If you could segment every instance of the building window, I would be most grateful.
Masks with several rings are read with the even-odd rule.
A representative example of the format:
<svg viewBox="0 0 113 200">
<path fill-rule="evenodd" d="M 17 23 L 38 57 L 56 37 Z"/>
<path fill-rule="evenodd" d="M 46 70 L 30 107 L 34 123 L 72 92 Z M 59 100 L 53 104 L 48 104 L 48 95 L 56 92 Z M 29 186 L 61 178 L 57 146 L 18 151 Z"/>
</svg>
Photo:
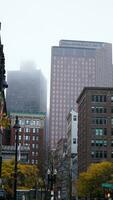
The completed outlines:
<svg viewBox="0 0 113 200">
<path fill-rule="evenodd" d="M 76 144 L 76 138 L 73 138 L 73 144 Z"/>
<path fill-rule="evenodd" d="M 19 140 L 21 140 L 21 135 L 19 135 Z"/>
<path fill-rule="evenodd" d="M 30 120 L 25 120 L 25 124 L 28 125 L 30 125 Z"/>
<path fill-rule="evenodd" d="M 113 117 L 111 120 L 111 124 L 113 125 Z"/>
<path fill-rule="evenodd" d="M 105 128 L 103 129 L 104 135 L 107 135 L 107 128 Z"/>
<path fill-rule="evenodd" d="M 25 125 L 25 120 L 21 120 L 21 125 Z"/>
<path fill-rule="evenodd" d="M 26 135 L 25 138 L 25 140 L 29 140 L 30 138 L 30 137 Z"/>
<path fill-rule="evenodd" d="M 113 106 L 111 109 L 111 113 L 113 113 Z"/>
<path fill-rule="evenodd" d="M 99 155 L 101 159 L 103 156 L 103 155 L 102 151 L 99 152 L 100 155 Z"/>
<path fill-rule="evenodd" d="M 76 121 L 76 115 L 73 116 L 73 121 Z"/>
<path fill-rule="evenodd" d="M 111 102 L 113 102 L 113 96 L 111 96 Z"/>
<path fill-rule="evenodd" d="M 104 158 L 107 158 L 107 151 L 104 151 Z"/>
<path fill-rule="evenodd" d="M 35 141 L 35 136 L 34 137 L 33 135 L 32 140 Z"/>
<path fill-rule="evenodd" d="M 111 158 L 113 158 L 113 152 L 111 152 Z"/>
<path fill-rule="evenodd" d="M 94 154 L 95 154 L 93 150 L 91 153 L 91 157 L 94 158 Z"/>
<path fill-rule="evenodd" d="M 32 148 L 35 148 L 35 144 L 32 144 Z"/>
<path fill-rule="evenodd" d="M 32 158 L 32 164 L 34 164 L 34 160 Z"/>
<path fill-rule="evenodd" d="M 91 99 L 93 103 L 94 102 L 106 102 L 106 95 L 92 95 Z"/>
<path fill-rule="evenodd" d="M 103 143 L 104 146 L 107 146 L 107 140 L 104 140 Z"/>
<path fill-rule="evenodd" d="M 96 151 L 96 158 L 102 158 L 103 156 L 103 152 L 101 151 Z"/>
<path fill-rule="evenodd" d="M 38 126 L 40 126 L 40 121 L 38 119 L 36 122 L 37 127 Z"/>
<path fill-rule="evenodd" d="M 33 125 L 35 125 L 35 120 L 31 120 L 31 125 L 35 126 Z"/>
<path fill-rule="evenodd" d="M 37 128 L 35 129 L 36 133 L 39 133 L 39 128 Z"/>
<path fill-rule="evenodd" d="M 111 145 L 113 148 L 113 141 L 111 141 Z"/>
<path fill-rule="evenodd" d="M 97 159 L 99 156 L 99 154 L 97 150 L 96 152 L 96 155 L 95 155 Z"/>
<path fill-rule="evenodd" d="M 30 128 L 25 128 L 26 133 L 30 132 Z"/>
<path fill-rule="evenodd" d="M 91 140 L 91 145 L 94 146 L 94 142 L 95 144 L 94 140 Z"/>
<path fill-rule="evenodd" d="M 102 136 L 103 134 L 103 129 L 102 128 L 99 128 L 95 129 L 95 135 L 96 135 L 99 136 L 97 135 Z"/>
<path fill-rule="evenodd" d="M 91 111 L 94 112 L 95 112 L 95 107 L 91 107 Z"/>
<path fill-rule="evenodd" d="M 33 150 L 32 155 L 33 157 L 35 153 L 35 152 Z"/>
<path fill-rule="evenodd" d="M 22 123 L 22 120 L 20 118 L 19 120 L 19 125 L 23 124 Z"/>
<path fill-rule="evenodd" d="M 22 128 L 19 128 L 19 132 L 22 132 Z"/>
<path fill-rule="evenodd" d="M 33 133 L 35 133 L 35 128 L 33 128 Z"/>
<path fill-rule="evenodd" d="M 113 135 L 113 128 L 111 128 L 111 135 Z"/>
</svg>

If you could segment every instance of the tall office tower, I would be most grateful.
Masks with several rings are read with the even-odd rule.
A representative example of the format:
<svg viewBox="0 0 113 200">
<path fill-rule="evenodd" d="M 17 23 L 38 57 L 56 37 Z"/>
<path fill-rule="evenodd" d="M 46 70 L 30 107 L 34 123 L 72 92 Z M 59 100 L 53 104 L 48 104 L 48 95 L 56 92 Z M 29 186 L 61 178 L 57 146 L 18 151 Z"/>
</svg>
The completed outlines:
<svg viewBox="0 0 113 200">
<path fill-rule="evenodd" d="M 112 44 L 108 43 L 98 42 L 74 41 L 65 40 L 61 40 L 58 46 L 52 47 L 51 64 L 51 71 L 50 106 L 50 112 L 49 137 L 50 147 L 55 149 L 58 140 L 66 135 L 66 117 L 71 109 L 77 111 L 76 100 L 84 86 L 112 86 Z"/>
<path fill-rule="evenodd" d="M 9 83 L 9 87 L 6 94 L 6 99 L 8 112 L 12 112 L 29 113 L 35 114 L 39 112 L 46 112 L 47 102 L 47 86 L 46 81 L 43 75 L 40 70 L 38 70 L 35 68 L 31 66 L 27 65 L 27 68 L 26 66 L 21 68 L 20 71 L 8 71 L 8 73 L 7 78 Z"/>
</svg>

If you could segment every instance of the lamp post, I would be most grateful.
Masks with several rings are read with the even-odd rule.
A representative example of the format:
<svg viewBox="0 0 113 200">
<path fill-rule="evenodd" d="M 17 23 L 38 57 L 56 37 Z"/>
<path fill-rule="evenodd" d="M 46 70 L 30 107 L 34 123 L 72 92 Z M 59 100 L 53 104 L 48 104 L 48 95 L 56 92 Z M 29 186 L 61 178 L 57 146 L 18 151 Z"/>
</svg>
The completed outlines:
<svg viewBox="0 0 113 200">
<path fill-rule="evenodd" d="M 4 94 L 4 90 L 9 87 L 8 86 L 8 85 L 5 79 L 6 78 L 5 73 L 5 60 L 3 50 L 3 45 L 1 43 L 1 33 L 0 35 L 0 97 L 4 98 L 3 99 L 3 105 L 2 102 L 1 98 L 0 100 L 0 105 L 1 103 L 0 108 L 0 113 L 2 110 L 2 114 L 5 110 L 6 113 L 6 106 Z M 0 187 L 2 184 L 1 174 L 2 172 L 2 131 L 0 126 Z M 0 32 L 1 30 L 1 21 L 0 23 Z"/>
<path fill-rule="evenodd" d="M 55 196 L 54 185 L 56 182 L 56 178 L 57 170 L 55 169 L 53 169 L 53 163 L 52 166 L 51 171 L 49 168 L 47 172 L 48 176 L 48 186 L 50 186 L 51 198 L 51 200 L 55 200 Z"/>
<path fill-rule="evenodd" d="M 13 128 L 15 129 L 16 142 L 15 151 L 15 159 L 14 174 L 14 200 L 16 200 L 17 192 L 17 166 L 18 162 L 17 164 L 18 160 L 17 162 L 18 150 L 18 137 L 19 127 L 20 129 L 19 123 L 18 116 L 16 116 L 15 124 Z"/>
</svg>

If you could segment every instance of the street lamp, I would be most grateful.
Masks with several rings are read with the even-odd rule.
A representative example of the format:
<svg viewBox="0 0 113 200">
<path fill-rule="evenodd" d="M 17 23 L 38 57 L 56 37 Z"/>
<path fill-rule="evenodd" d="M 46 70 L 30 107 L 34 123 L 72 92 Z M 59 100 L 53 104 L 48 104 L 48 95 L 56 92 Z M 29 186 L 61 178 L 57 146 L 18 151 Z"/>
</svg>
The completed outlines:
<svg viewBox="0 0 113 200">
<path fill-rule="evenodd" d="M 48 185 L 50 188 L 51 196 L 51 200 L 53 199 L 54 200 L 55 198 L 54 184 L 56 183 L 56 179 L 57 171 L 56 169 L 53 169 L 53 165 L 52 164 L 52 169 L 50 170 L 49 168 L 47 172 L 48 176 Z"/>
<path fill-rule="evenodd" d="M 19 123 L 18 116 L 16 116 L 15 124 L 13 128 L 15 129 L 16 142 L 15 151 L 15 161 L 14 174 L 14 200 L 16 200 L 17 192 L 17 163 L 18 165 L 17 160 L 18 151 L 17 153 L 18 149 L 18 137 L 19 127 L 20 129 Z"/>
<path fill-rule="evenodd" d="M 0 112 L 3 113 L 5 111 L 6 113 L 6 106 L 4 92 L 5 89 L 8 88 L 8 85 L 5 79 L 6 78 L 5 75 L 5 60 L 3 51 L 3 47 L 1 43 L 1 33 L 0 35 L 0 96 L 4 97 L 3 98 L 3 108 Z M 2 183 L 1 177 L 2 163 L 2 131 L 0 126 L 0 187 Z M 1 30 L 1 21 L 0 23 L 0 32 Z M 1 99 L 0 102 L 1 103 Z M 1 105 L 0 106 L 1 108 Z"/>
</svg>

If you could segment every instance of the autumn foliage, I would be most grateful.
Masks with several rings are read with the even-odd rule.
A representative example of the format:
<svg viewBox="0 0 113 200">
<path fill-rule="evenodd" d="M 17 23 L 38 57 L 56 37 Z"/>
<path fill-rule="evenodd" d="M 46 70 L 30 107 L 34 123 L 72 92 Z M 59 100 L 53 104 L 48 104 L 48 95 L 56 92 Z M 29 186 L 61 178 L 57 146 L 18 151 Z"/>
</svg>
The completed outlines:
<svg viewBox="0 0 113 200">
<path fill-rule="evenodd" d="M 39 179 L 40 179 L 39 174 L 39 172 L 37 166 L 34 165 L 22 164 L 19 163 L 18 166 L 17 178 L 18 176 L 17 181 L 17 188 L 21 188 L 24 189 L 22 188 L 30 189 L 36 187 L 36 185 Z M 6 160 L 8 161 L 3 161 L 2 170 L 2 177 L 4 188 L 9 194 L 11 194 L 13 193 L 14 177 L 14 160 Z"/>
<path fill-rule="evenodd" d="M 96 163 L 98 164 L 93 164 L 88 168 L 87 172 L 85 172 L 81 173 L 78 179 L 76 184 L 78 195 L 78 196 L 83 197 L 98 197 L 103 195 L 103 192 L 102 183 L 113 183 L 113 163 L 109 162 L 105 161 L 107 162 Z"/>
</svg>

